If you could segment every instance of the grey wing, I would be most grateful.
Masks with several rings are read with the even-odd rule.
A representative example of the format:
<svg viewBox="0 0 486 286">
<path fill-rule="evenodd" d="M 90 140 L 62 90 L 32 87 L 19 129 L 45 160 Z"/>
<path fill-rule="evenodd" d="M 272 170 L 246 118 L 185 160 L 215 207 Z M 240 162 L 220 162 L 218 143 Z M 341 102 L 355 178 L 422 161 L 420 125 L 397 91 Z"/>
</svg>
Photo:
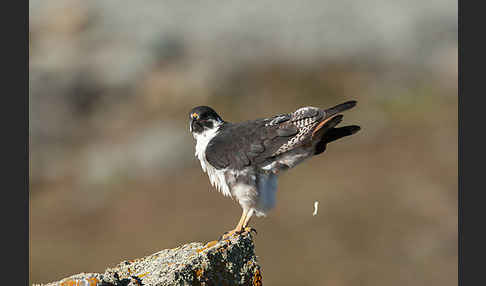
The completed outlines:
<svg viewBox="0 0 486 286">
<path fill-rule="evenodd" d="M 314 129 L 321 121 L 327 117 L 325 111 L 321 109 L 314 107 L 302 107 L 291 114 L 291 118 L 288 122 L 283 124 L 290 124 L 294 126 L 298 129 L 298 133 L 291 137 L 287 142 L 283 144 L 274 152 L 273 156 L 276 156 L 291 150 L 308 142 L 311 138 L 312 133 Z"/>
<path fill-rule="evenodd" d="M 323 128 L 328 121 L 332 120 L 333 116 L 339 114 L 339 113 L 354 107 L 356 105 L 356 101 L 352 100 L 334 106 L 325 110 L 314 107 L 303 107 L 295 111 L 288 122 L 282 124 L 292 124 L 298 128 L 299 132 L 286 143 L 279 147 L 279 149 L 272 155 L 276 156 L 294 149 L 305 144 L 311 143 L 315 134 L 317 136 L 320 132 L 320 136 L 329 130 L 329 127 Z M 335 125 L 340 122 L 340 119 L 332 123 Z"/>
<path fill-rule="evenodd" d="M 206 149 L 206 159 L 212 166 L 218 169 L 229 168 L 233 170 L 242 170 L 249 166 L 262 166 L 272 161 L 277 155 L 290 150 L 304 143 L 312 132 L 313 129 L 325 115 L 325 111 L 315 107 L 303 107 L 290 114 L 282 114 L 266 119 L 262 119 L 235 124 L 231 124 L 223 128 L 218 135 L 210 141 Z"/>
</svg>

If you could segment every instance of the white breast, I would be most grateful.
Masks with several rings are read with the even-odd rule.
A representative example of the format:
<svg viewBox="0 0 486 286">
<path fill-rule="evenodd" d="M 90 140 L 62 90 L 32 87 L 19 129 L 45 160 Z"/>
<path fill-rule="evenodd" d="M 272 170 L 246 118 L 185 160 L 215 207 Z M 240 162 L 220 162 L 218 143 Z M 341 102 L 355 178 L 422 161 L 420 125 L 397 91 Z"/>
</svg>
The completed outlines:
<svg viewBox="0 0 486 286">
<path fill-rule="evenodd" d="M 225 174 L 226 170 L 222 169 L 219 170 L 213 167 L 206 159 L 205 153 L 207 145 L 218 133 L 217 128 L 213 128 L 212 130 L 208 130 L 201 134 L 196 134 L 194 135 L 197 142 L 195 149 L 195 155 L 199 160 L 203 171 L 207 173 L 211 183 L 214 187 L 224 195 L 231 197 L 231 193 L 228 186 L 226 182 Z"/>
</svg>

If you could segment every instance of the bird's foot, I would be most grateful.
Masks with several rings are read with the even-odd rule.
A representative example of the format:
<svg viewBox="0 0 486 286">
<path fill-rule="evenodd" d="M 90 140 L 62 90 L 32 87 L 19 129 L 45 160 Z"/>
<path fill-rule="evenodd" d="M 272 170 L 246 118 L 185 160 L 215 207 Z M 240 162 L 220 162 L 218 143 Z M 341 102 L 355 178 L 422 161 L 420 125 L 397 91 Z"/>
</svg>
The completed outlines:
<svg viewBox="0 0 486 286">
<path fill-rule="evenodd" d="M 218 240 L 219 241 L 225 240 L 228 239 L 234 235 L 238 233 L 236 229 L 230 231 L 228 231 L 223 234 Z"/>
<path fill-rule="evenodd" d="M 251 227 L 248 226 L 244 228 L 242 232 L 246 232 L 249 233 L 254 232 L 256 235 L 257 233 L 256 229 L 255 229 Z"/>
<path fill-rule="evenodd" d="M 236 229 L 234 229 L 230 231 L 225 232 L 218 240 L 219 241 L 225 240 L 235 235 L 240 235 L 244 233 L 249 233 L 254 232 L 256 235 L 257 233 L 256 229 L 253 228 L 248 226 L 240 230 Z"/>
</svg>

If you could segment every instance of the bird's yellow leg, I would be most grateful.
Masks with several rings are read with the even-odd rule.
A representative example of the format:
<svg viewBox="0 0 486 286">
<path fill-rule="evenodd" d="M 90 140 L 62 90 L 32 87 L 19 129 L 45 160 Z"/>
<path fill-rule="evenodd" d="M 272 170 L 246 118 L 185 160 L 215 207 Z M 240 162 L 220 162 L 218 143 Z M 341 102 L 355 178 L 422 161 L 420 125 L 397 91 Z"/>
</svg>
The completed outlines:
<svg viewBox="0 0 486 286">
<path fill-rule="evenodd" d="M 248 210 L 244 209 L 246 210 L 243 210 L 243 212 L 239 222 L 236 227 L 233 231 L 234 232 L 241 232 L 243 227 L 244 223 L 245 222 L 248 215 Z"/>
<path fill-rule="evenodd" d="M 246 220 L 247 215 L 249 210 L 243 209 L 242 215 L 235 229 L 232 230 L 223 234 L 223 235 L 220 240 L 222 240 L 226 239 L 230 237 L 236 233 L 238 233 L 242 231 L 244 223 Z"/>
<path fill-rule="evenodd" d="M 253 215 L 254 210 L 252 208 L 247 214 L 243 223 L 242 228 L 247 232 L 255 231 L 256 234 L 256 230 L 248 226 L 248 224 Z"/>
</svg>

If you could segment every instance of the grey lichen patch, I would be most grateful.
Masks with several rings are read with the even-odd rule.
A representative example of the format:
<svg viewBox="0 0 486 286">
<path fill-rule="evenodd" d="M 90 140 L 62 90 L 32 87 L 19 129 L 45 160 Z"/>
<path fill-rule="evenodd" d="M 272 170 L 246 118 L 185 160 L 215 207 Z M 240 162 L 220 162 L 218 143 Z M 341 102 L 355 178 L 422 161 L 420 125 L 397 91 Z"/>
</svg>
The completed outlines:
<svg viewBox="0 0 486 286">
<path fill-rule="evenodd" d="M 45 286 L 64 285 L 130 286 L 153 285 L 159 286 L 180 285 L 261 285 L 261 270 L 254 252 L 254 246 L 251 233 L 245 233 L 226 240 L 209 242 L 205 244 L 196 242 L 187 244 L 171 249 L 166 249 L 143 258 L 121 262 L 115 267 L 106 269 L 105 273 L 101 274 L 92 273 L 88 274 L 81 273 L 54 283 L 45 284 Z"/>
</svg>

